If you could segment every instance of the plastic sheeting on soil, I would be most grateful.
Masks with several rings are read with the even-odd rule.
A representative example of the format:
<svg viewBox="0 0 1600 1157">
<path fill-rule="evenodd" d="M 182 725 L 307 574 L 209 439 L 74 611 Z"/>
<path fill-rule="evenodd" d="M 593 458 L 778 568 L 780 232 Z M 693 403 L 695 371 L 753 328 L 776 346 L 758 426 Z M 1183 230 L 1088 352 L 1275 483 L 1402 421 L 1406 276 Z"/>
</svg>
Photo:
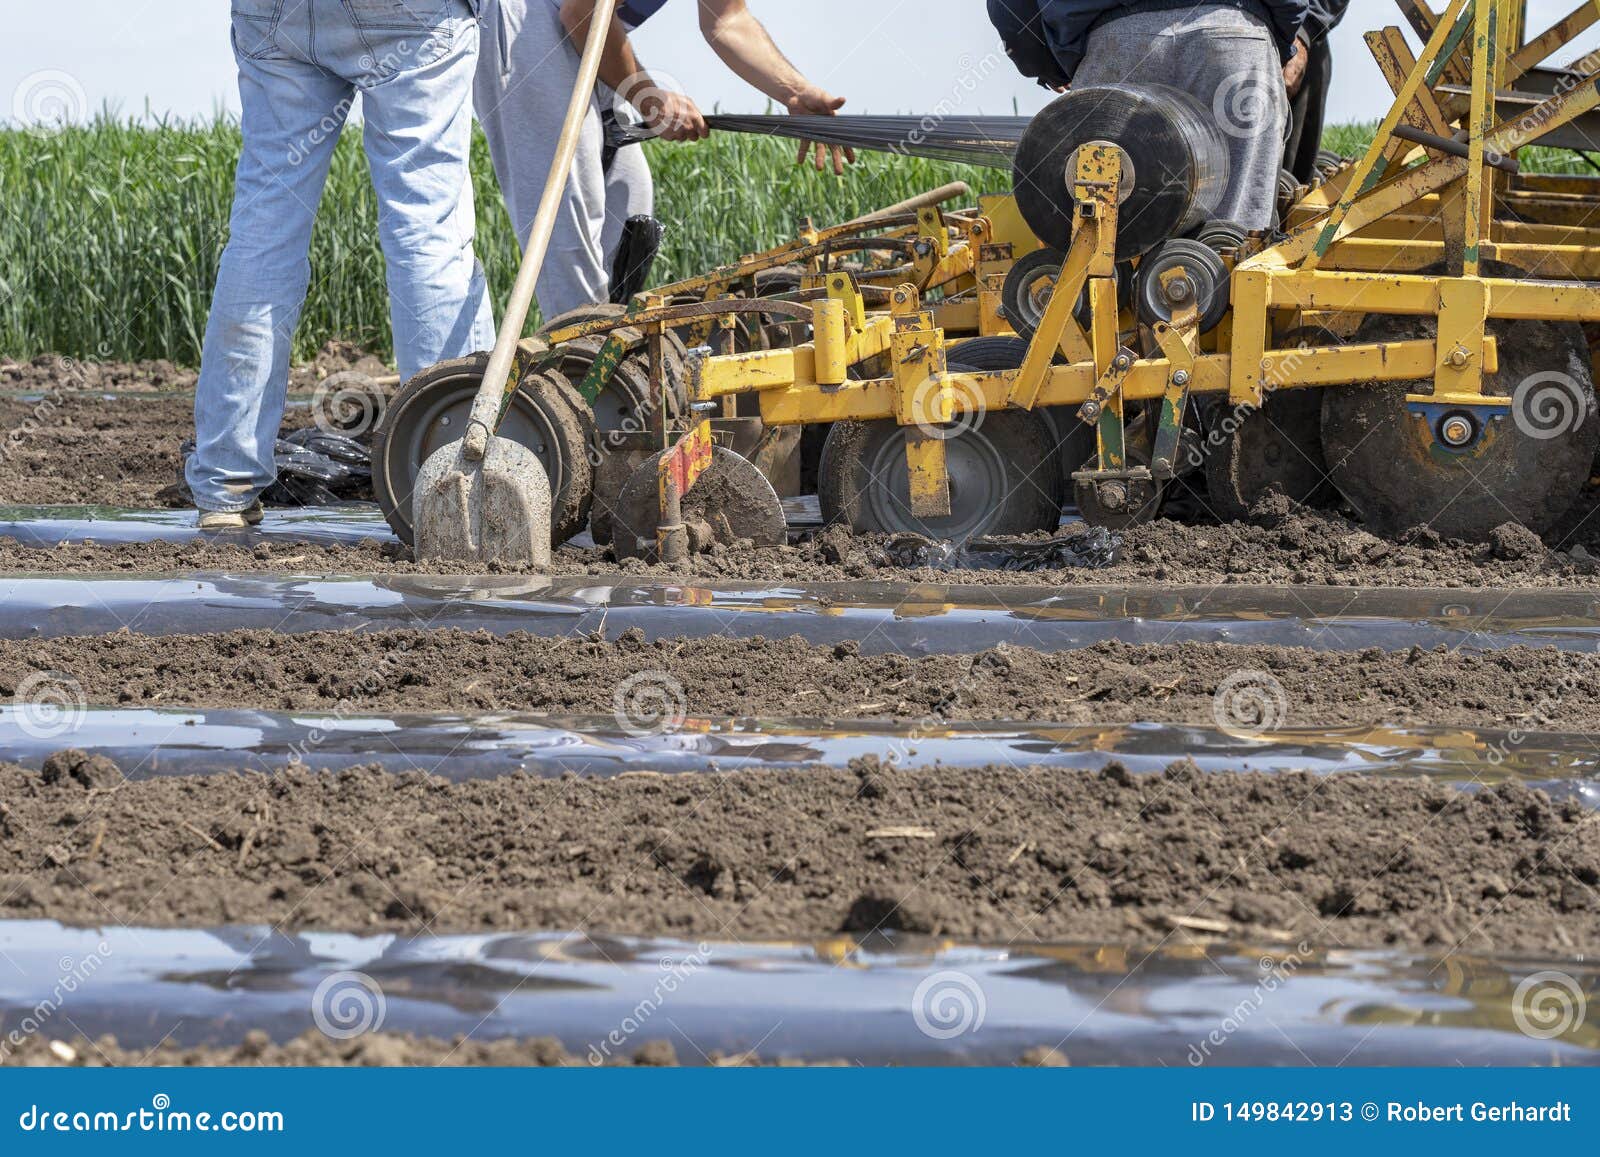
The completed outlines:
<svg viewBox="0 0 1600 1157">
<path fill-rule="evenodd" d="M 169 577 L 0 577 L 0 637 L 12 639 L 101 634 L 127 629 L 150 634 L 203 633 L 252 628 L 289 632 L 438 627 L 559 635 L 641 629 L 647 638 L 799 636 L 819 645 L 856 640 L 867 653 L 976 653 L 1004 643 L 1057 652 L 1113 640 L 1139 644 L 1216 643 L 1264 644 L 1344 651 L 1440 646 L 1485 652 L 1523 644 L 1589 651 L 1600 644 L 1600 595 L 1595 592 L 1248 587 L 1064 587 L 856 582 L 773 584 L 725 582 L 617 581 L 593 577 L 502 576 L 482 578 L 406 575 L 370 579 L 200 573 Z"/>
<path fill-rule="evenodd" d="M 1591 1014 L 1570 1016 L 1547 1040 L 1528 1034 L 1521 984 L 1547 969 L 1560 971 L 1593 1009 L 1599 980 L 1593 964 L 1189 940 L 1180 933 L 1149 947 L 1108 944 L 1013 947 L 954 946 L 912 937 L 842 937 L 812 943 L 736 944 L 545 934 L 420 938 L 284 932 L 242 927 L 211 930 L 69 929 L 47 921 L 0 922 L 0 949 L 14 965 L 0 981 L 0 1031 L 34 1029 L 56 1038 L 112 1034 L 126 1048 L 233 1044 L 256 1028 L 282 1042 L 314 1027 L 347 1039 L 378 1029 L 444 1038 L 559 1037 L 569 1052 L 599 1063 L 657 1040 L 669 1040 L 684 1063 L 753 1049 L 762 1057 L 909 1064 L 1014 1064 L 1029 1048 L 1055 1048 L 1074 1064 L 1173 1065 L 1590 1065 L 1600 1061 L 1600 1030 Z"/>
<path fill-rule="evenodd" d="M 649 731 L 626 728 L 613 717 L 552 717 L 507 713 L 471 717 L 451 714 L 371 715 L 292 713 L 258 710 L 88 709 L 69 718 L 69 728 L 41 734 L 13 706 L 0 707 L 0 759 L 36 768 L 54 751 L 70 746 L 114 759 L 128 778 L 276 769 L 292 759 L 318 771 L 374 764 L 396 772 L 423 771 L 458 781 L 513 773 L 611 775 L 635 769 L 672 773 L 763 768 L 842 767 L 865 755 L 908 765 L 1058 767 L 1096 771 L 1115 759 L 1134 772 L 1157 772 L 1186 757 L 1204 769 L 1419 775 L 1474 785 L 1514 779 L 1600 807 L 1600 758 L 1588 736 L 1434 728 L 1285 729 L 1255 734 L 1204 727 L 1152 723 L 1100 726 L 935 722 L 910 727 L 878 722 L 685 718 L 676 725 Z"/>
</svg>

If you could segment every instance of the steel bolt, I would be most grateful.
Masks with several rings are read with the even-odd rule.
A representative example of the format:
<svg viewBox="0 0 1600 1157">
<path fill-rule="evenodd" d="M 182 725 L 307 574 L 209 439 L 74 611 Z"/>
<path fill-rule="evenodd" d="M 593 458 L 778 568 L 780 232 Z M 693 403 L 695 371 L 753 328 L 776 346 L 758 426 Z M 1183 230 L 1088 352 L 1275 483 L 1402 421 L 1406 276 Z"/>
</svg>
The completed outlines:
<svg viewBox="0 0 1600 1157">
<path fill-rule="evenodd" d="M 1460 414 L 1447 415 L 1441 424 L 1440 435 L 1446 445 L 1457 448 L 1467 445 L 1474 437 L 1474 424 L 1468 416 Z"/>
<path fill-rule="evenodd" d="M 1082 408 L 1082 414 L 1086 419 L 1091 420 L 1098 418 L 1101 408 L 1098 402 L 1089 401 L 1084 404 Z"/>
<path fill-rule="evenodd" d="M 1126 354 L 1119 354 L 1114 359 L 1112 363 L 1112 368 L 1119 371 L 1123 371 L 1129 369 L 1132 364 L 1132 359 Z"/>
<path fill-rule="evenodd" d="M 1189 372 L 1185 370 L 1178 370 L 1173 374 L 1172 379 L 1174 384 L 1181 387 L 1189 385 L 1191 378 Z"/>
</svg>

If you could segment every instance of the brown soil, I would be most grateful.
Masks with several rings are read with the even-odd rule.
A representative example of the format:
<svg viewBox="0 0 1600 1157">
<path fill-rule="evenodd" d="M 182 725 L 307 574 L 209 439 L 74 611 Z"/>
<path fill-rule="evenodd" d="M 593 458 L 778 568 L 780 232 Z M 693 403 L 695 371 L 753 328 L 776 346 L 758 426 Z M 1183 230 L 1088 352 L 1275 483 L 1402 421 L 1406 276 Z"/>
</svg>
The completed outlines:
<svg viewBox="0 0 1600 1157">
<path fill-rule="evenodd" d="M 611 641 L 439 630 L 280 635 L 269 631 L 166 637 L 125 634 L 0 642 L 0 696 L 10 696 L 31 671 L 45 671 L 76 680 L 88 702 L 132 706 L 170 705 L 354 712 L 493 711 L 611 715 L 618 688 L 629 676 L 646 671 L 694 716 L 986 720 L 1110 723 L 1149 720 L 1212 723 L 1218 687 L 1239 672 L 1262 672 L 1281 684 L 1289 726 L 1396 726 L 1425 724 L 1587 731 L 1600 726 L 1600 655 L 1524 647 L 1484 654 L 1445 651 L 1333 653 L 1275 646 L 1190 643 L 1169 646 L 1110 643 L 1053 654 L 1005 645 L 978 655 L 864 655 L 852 644 L 816 646 L 799 639 L 646 640 L 635 630 Z"/>
<path fill-rule="evenodd" d="M 1038 940 L 1158 941 L 1176 918 L 1215 921 L 1214 930 L 1335 945 L 1376 944 L 1569 953 L 1600 939 L 1600 816 L 1516 784 L 1469 794 L 1427 782 L 1203 772 L 1181 762 L 1162 775 L 1131 776 L 1117 764 L 1096 775 L 1045 769 L 895 770 L 868 759 L 846 770 L 548 780 L 520 776 L 455 785 L 419 774 L 282 772 L 124 782 L 111 761 L 65 751 L 38 772 L 0 765 L 0 916 L 190 926 L 247 922 L 326 929 L 423 929 L 441 932 L 542 927 L 758 940 L 889 929 L 997 943 Z"/>
<path fill-rule="evenodd" d="M 448 1041 L 405 1034 L 374 1033 L 341 1042 L 311 1030 L 283 1044 L 274 1043 L 264 1031 L 249 1032 L 239 1045 L 183 1047 L 169 1040 L 151 1051 L 121 1048 L 112 1036 L 90 1041 L 81 1037 L 69 1042 L 30 1036 L 17 1048 L 0 1055 L 0 1066 L 77 1067 L 556 1067 L 588 1066 L 588 1060 L 568 1053 L 560 1041 L 553 1038 L 511 1039 L 483 1041 L 460 1038 Z M 670 1043 L 656 1040 L 608 1063 L 623 1066 L 668 1067 L 680 1063 Z M 710 1057 L 713 1063 L 760 1063 L 754 1058 L 742 1055 L 735 1058 Z"/>
<path fill-rule="evenodd" d="M 192 397 L 143 397 L 138 395 L 193 389 L 195 374 L 165 363 L 89 363 L 44 356 L 31 363 L 0 362 L 0 392 L 39 392 L 38 398 L 0 397 L 0 504 L 96 504 L 160 508 L 172 502 L 163 492 L 176 481 L 181 443 L 193 433 Z M 290 390 L 306 392 L 330 374 L 350 369 L 381 375 L 389 372 L 381 362 L 348 345 L 331 343 L 313 361 L 294 368 Z M 293 429 L 310 421 L 309 410 L 290 409 L 284 427 Z M 109 399 L 92 392 L 111 389 L 130 397 Z"/>
<path fill-rule="evenodd" d="M 1239 584 L 1532 589 L 1600 586 L 1600 540 L 1592 554 L 1576 540 L 1554 551 L 1521 527 L 1507 526 L 1488 544 L 1441 542 L 1421 532 L 1400 543 L 1377 538 L 1338 516 L 1301 510 L 1277 517 L 1263 511 L 1255 523 L 1187 525 L 1165 520 L 1126 532 L 1120 563 L 1108 568 L 1024 572 L 906 568 L 889 540 L 854 537 L 837 528 L 795 545 L 766 549 L 719 549 L 680 568 L 654 567 L 636 560 L 618 564 L 599 551 L 565 547 L 556 553 L 552 572 L 563 575 L 638 576 L 772 582 L 870 580 L 1028 585 Z M 360 574 L 423 573 L 478 573 L 484 564 L 417 564 L 399 544 L 320 547 L 280 541 L 251 547 L 166 543 L 28 548 L 0 538 L 0 569 L 15 572 L 64 573 L 158 572 L 190 569 Z M 5 501 L 43 500 L 53 483 L 33 477 L 15 482 L 31 499 L 0 492 Z M 78 491 L 105 500 L 116 484 L 83 483 Z M 172 477 L 152 468 L 150 484 Z M 1600 538 L 1600 520 L 1592 520 L 1596 538 Z"/>
<path fill-rule="evenodd" d="M 23 363 L 0 355 L 0 391 L 49 393 L 79 391 L 97 391 L 135 393 L 193 390 L 199 371 L 181 367 L 165 359 L 132 363 L 71 358 L 46 353 Z M 353 369 L 380 376 L 393 372 L 382 361 L 348 342 L 328 341 L 311 361 L 298 364 L 291 369 L 290 390 L 308 390 L 328 375 Z"/>
</svg>

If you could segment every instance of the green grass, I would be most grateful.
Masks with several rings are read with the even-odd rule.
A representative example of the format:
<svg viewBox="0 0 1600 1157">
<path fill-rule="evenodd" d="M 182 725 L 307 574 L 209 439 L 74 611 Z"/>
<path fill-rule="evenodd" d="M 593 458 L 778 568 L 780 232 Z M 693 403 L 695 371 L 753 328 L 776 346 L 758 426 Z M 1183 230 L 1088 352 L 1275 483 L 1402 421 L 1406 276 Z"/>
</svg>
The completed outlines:
<svg viewBox="0 0 1600 1157">
<path fill-rule="evenodd" d="M 211 289 L 226 233 L 239 133 L 231 120 L 146 126 L 104 117 L 89 125 L 45 133 L 0 129 L 0 354 L 23 359 L 48 351 L 83 358 L 127 360 L 167 358 L 186 365 L 197 364 Z M 1002 192 L 1009 183 L 1005 172 L 866 153 L 845 179 L 795 166 L 793 149 L 785 143 L 721 133 L 700 146 L 649 146 L 657 182 L 658 214 L 669 226 L 655 281 L 684 276 L 793 237 L 799 219 L 810 215 L 819 225 L 840 222 L 952 180 L 965 180 L 980 192 Z M 313 238 L 311 291 L 297 337 L 297 355 L 306 357 L 331 337 L 352 340 L 379 351 L 389 350 L 384 270 L 377 239 L 376 208 L 356 131 L 340 140 Z M 518 255 L 481 135 L 476 141 L 472 167 L 478 194 L 478 245 L 498 303 L 514 278 Z M 1534 149 L 1524 163 L 1543 171 L 1585 173 L 1591 169 L 1576 155 Z M 1343 153 L 1359 153 L 1371 138 L 1373 125 L 1331 128 L 1326 144 Z"/>
<path fill-rule="evenodd" d="M 1518 158 L 1525 171 L 1561 175 L 1594 175 L 1597 169 L 1573 151 L 1535 147 L 1522 150 Z M 1377 127 L 1376 123 L 1331 126 L 1324 134 L 1324 146 L 1345 155 L 1361 155 L 1369 147 Z"/>
<path fill-rule="evenodd" d="M 46 133 L 0 130 L 0 354 L 22 359 L 47 351 L 83 358 L 128 360 L 166 358 L 189 365 L 197 364 L 213 282 L 226 234 L 239 134 L 233 122 L 175 123 L 149 127 L 103 118 L 90 125 Z M 800 218 L 810 214 L 820 225 L 845 220 L 957 178 L 987 192 L 1005 187 L 1001 172 L 867 154 L 845 180 L 795 167 L 793 149 L 779 142 L 722 134 L 697 147 L 650 145 L 657 178 L 658 216 L 670 223 L 656 281 L 690 274 L 792 237 Z M 389 349 L 384 268 L 377 237 L 377 212 L 357 131 L 339 141 L 312 244 L 312 285 L 297 337 L 297 354 L 307 356 L 331 337 L 345 338 L 382 352 Z M 472 167 L 478 196 L 478 247 L 499 303 L 515 277 L 519 254 L 495 182 L 485 142 L 477 137 Z"/>
</svg>

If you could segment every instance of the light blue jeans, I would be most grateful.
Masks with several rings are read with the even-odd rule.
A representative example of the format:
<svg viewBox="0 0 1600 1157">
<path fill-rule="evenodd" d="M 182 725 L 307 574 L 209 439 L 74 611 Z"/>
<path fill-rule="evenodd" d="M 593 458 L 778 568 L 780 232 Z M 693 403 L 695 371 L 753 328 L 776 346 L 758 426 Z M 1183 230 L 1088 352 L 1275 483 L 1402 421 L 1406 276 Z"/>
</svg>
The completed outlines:
<svg viewBox="0 0 1600 1157">
<path fill-rule="evenodd" d="M 494 327 L 485 279 L 473 249 L 475 216 L 468 161 L 472 127 L 471 90 L 479 49 L 476 0 L 232 0 L 234 50 L 238 64 L 244 146 L 237 172 L 229 242 L 222 258 L 203 349 L 195 402 L 196 450 L 187 463 L 187 478 L 198 508 L 231 512 L 246 509 L 275 478 L 273 452 L 285 405 L 292 341 L 309 285 L 311 231 L 338 138 L 358 94 L 386 264 L 396 359 L 403 379 L 434 363 L 493 347 Z"/>
</svg>

